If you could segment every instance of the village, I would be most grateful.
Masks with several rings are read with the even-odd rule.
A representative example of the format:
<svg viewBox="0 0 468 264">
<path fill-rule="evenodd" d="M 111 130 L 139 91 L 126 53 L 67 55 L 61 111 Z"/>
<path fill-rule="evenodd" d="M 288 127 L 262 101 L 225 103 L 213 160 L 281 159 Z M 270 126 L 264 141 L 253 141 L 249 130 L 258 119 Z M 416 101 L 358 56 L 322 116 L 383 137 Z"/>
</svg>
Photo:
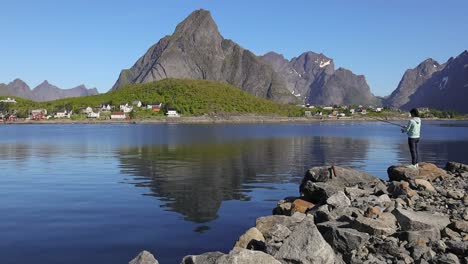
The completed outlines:
<svg viewBox="0 0 468 264">
<path fill-rule="evenodd" d="M 65 119 L 70 119 L 74 118 L 81 119 L 87 118 L 88 119 L 111 120 L 129 120 L 133 118 L 135 113 L 138 112 L 144 111 L 156 113 L 164 112 L 163 114 L 167 117 L 180 117 L 180 114 L 174 109 L 168 109 L 164 110 L 162 102 L 156 102 L 147 104 L 137 100 L 130 103 L 126 103 L 116 106 L 109 103 L 103 103 L 99 106 L 92 107 L 90 106 L 80 108 L 79 110 L 74 112 L 73 110 L 64 108 L 51 112 L 44 108 L 32 109 L 28 112 L 28 117 L 19 117 L 14 106 L 17 102 L 14 98 L 0 99 L 0 120 L 11 122 L 23 120 L 34 120 Z M 6 103 L 10 107 L 5 107 Z"/>
</svg>

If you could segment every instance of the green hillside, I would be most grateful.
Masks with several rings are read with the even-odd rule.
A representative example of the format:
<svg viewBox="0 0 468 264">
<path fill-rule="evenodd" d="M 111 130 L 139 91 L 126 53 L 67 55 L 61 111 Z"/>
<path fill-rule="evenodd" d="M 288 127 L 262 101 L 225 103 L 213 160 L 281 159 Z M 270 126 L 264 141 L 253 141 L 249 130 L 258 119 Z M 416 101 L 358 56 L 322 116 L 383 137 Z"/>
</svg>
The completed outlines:
<svg viewBox="0 0 468 264">
<path fill-rule="evenodd" d="M 194 116 L 213 113 L 260 114 L 264 115 L 271 114 L 275 114 L 285 116 L 302 116 L 303 112 L 300 107 L 289 105 L 283 105 L 264 99 L 256 97 L 240 89 L 228 84 L 213 81 L 197 80 L 166 79 L 155 82 L 143 84 L 136 84 L 126 85 L 121 89 L 103 94 L 81 97 L 63 99 L 46 102 L 35 102 L 17 98 L 18 103 L 13 105 L 9 104 L 9 108 L 13 108 L 23 115 L 32 109 L 37 108 L 46 108 L 50 114 L 64 108 L 78 113 L 81 108 L 89 106 L 96 107 L 104 103 L 108 103 L 117 107 L 121 104 L 130 103 L 138 99 L 144 103 L 162 102 L 164 107 L 174 109 L 185 116 Z M 149 110 L 138 110 L 133 114 L 137 117 L 149 117 L 159 114 L 153 113 Z M 0 111 L 7 106 L 4 104 L 0 106 Z"/>
</svg>

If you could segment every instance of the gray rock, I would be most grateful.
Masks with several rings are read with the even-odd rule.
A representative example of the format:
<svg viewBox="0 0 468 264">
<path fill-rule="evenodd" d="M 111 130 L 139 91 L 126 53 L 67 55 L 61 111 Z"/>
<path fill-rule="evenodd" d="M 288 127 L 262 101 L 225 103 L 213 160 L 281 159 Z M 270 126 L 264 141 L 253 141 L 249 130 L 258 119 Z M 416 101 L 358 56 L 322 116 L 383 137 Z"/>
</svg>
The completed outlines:
<svg viewBox="0 0 468 264">
<path fill-rule="evenodd" d="M 241 263 L 250 264 L 280 264 L 280 262 L 275 259 L 271 256 L 263 252 L 259 251 L 254 251 L 236 247 L 227 254 L 223 254 L 219 252 L 213 252 L 205 253 L 201 255 L 196 255 L 188 256 L 184 257 L 181 264 L 237 264 Z"/>
<path fill-rule="evenodd" d="M 235 244 L 235 247 L 239 247 L 249 249 L 253 249 L 250 247 L 254 246 L 251 244 L 253 243 L 265 242 L 265 239 L 263 235 L 257 228 L 253 227 L 252 227 L 243 234 L 238 240 Z"/>
<path fill-rule="evenodd" d="M 333 222 L 327 222 L 316 225 L 318 229 L 323 237 L 334 249 L 343 254 L 348 253 L 352 251 L 361 247 L 367 243 L 370 237 L 367 233 L 360 232 L 354 229 L 350 228 L 346 228 L 347 223 Z"/>
<path fill-rule="evenodd" d="M 439 215 L 423 212 L 416 212 L 399 208 L 397 208 L 392 212 L 395 216 L 403 231 L 410 231 L 425 230 L 434 227 L 441 230 L 447 226 L 450 222 L 449 218 L 445 216 Z"/>
<path fill-rule="evenodd" d="M 449 171 L 453 173 L 460 172 L 468 172 L 468 165 L 462 163 L 454 162 L 448 162 L 445 167 L 445 170 Z"/>
<path fill-rule="evenodd" d="M 133 259 L 128 263 L 131 264 L 159 264 L 159 263 L 151 253 L 147 251 L 142 251 Z"/>
<path fill-rule="evenodd" d="M 452 240 L 461 240 L 461 235 L 458 233 L 447 227 L 441 231 L 442 236 L 445 237 L 446 237 Z"/>
<path fill-rule="evenodd" d="M 403 240 L 407 241 L 410 243 L 415 243 L 419 241 L 436 241 L 440 239 L 440 230 L 435 227 L 432 227 L 427 229 L 421 230 L 416 230 L 400 231 L 398 235 L 399 235 L 400 239 Z"/>
<path fill-rule="evenodd" d="M 441 264 L 460 264 L 460 262 L 457 256 L 451 253 L 447 253 L 449 254 L 444 254 L 436 256 L 433 261 L 432 263 Z"/>
<path fill-rule="evenodd" d="M 447 249 L 448 251 L 453 253 L 459 256 L 464 256 L 462 257 L 468 256 L 468 241 L 460 241 L 448 240 L 450 241 L 446 241 Z"/>
<path fill-rule="evenodd" d="M 370 195 L 372 191 L 368 190 L 362 189 L 358 187 L 346 187 L 345 190 L 345 192 L 351 200 L 353 200 L 360 197 L 365 197 Z"/>
<path fill-rule="evenodd" d="M 294 230 L 288 238 L 283 243 L 274 257 L 284 263 L 327 263 L 331 264 L 335 263 L 335 254 L 329 244 L 325 241 L 315 225 L 312 217 L 306 217 Z"/>
<path fill-rule="evenodd" d="M 225 255 L 224 254 L 220 252 L 209 252 L 199 255 L 193 255 L 185 256 L 182 260 L 181 264 L 217 264 L 218 259 Z"/>
<path fill-rule="evenodd" d="M 395 216 L 390 213 L 382 213 L 379 218 L 374 219 L 361 216 L 358 216 L 351 224 L 352 228 L 357 230 L 363 232 L 373 235 L 382 236 L 389 236 L 395 233 L 397 229 L 396 220 Z"/>
<path fill-rule="evenodd" d="M 275 215 L 257 218 L 256 223 L 256 227 L 263 235 L 267 240 L 272 238 L 273 234 L 272 234 L 275 230 L 275 226 L 279 224 L 283 225 L 289 229 L 294 229 L 296 225 L 302 221 L 306 215 L 297 213 L 290 217 L 279 215 Z"/>
<path fill-rule="evenodd" d="M 326 203 L 334 207 L 346 207 L 351 205 L 351 203 L 349 199 L 345 194 L 344 192 L 340 191 L 338 191 L 338 192 L 329 197 L 326 201 Z"/>
</svg>

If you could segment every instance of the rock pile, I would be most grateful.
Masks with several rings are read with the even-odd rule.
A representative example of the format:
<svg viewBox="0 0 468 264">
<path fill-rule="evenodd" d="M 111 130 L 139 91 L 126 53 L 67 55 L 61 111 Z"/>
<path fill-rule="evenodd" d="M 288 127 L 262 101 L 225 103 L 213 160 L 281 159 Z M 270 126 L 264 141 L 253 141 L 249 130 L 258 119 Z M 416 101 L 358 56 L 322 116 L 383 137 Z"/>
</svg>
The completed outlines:
<svg viewBox="0 0 468 264">
<path fill-rule="evenodd" d="M 306 172 L 299 189 L 300 197 L 289 197 L 279 201 L 277 207 L 273 209 L 273 215 L 258 218 L 255 226 L 242 235 L 235 245 L 233 250 L 227 254 L 212 252 L 199 255 L 187 256 L 182 260 L 182 264 L 214 263 L 334 263 L 387 263 L 408 264 L 413 263 L 468 264 L 468 165 L 453 162 L 449 162 L 443 170 L 430 163 L 422 163 L 419 170 L 400 166 L 393 166 L 388 169 L 389 181 L 383 181 L 369 174 L 342 167 L 314 167 Z"/>
</svg>

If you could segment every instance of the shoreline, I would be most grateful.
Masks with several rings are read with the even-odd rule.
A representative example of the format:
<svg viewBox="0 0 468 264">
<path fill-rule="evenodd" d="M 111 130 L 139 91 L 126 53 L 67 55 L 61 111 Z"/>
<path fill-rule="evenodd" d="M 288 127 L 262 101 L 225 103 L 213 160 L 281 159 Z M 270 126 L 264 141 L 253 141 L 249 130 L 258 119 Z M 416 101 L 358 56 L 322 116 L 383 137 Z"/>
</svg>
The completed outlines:
<svg viewBox="0 0 468 264">
<path fill-rule="evenodd" d="M 45 124 L 43 125 L 52 124 L 134 124 L 207 124 L 259 124 L 268 123 L 272 124 L 291 123 L 305 123 L 328 122 L 382 122 L 371 117 L 349 118 L 329 118 L 327 117 L 322 119 L 318 118 L 296 117 L 266 116 L 254 115 L 250 116 L 242 115 L 237 116 L 204 116 L 182 117 L 168 117 L 148 119 L 113 120 L 95 120 L 91 119 L 77 120 L 65 119 L 43 120 L 25 120 L 9 122 L 1 122 L 0 124 L 9 125 Z M 424 121 L 467 121 L 468 119 L 453 119 L 431 118 L 425 118 Z M 393 117 L 385 119 L 387 121 L 407 121 L 409 118 L 399 118 Z"/>
</svg>

